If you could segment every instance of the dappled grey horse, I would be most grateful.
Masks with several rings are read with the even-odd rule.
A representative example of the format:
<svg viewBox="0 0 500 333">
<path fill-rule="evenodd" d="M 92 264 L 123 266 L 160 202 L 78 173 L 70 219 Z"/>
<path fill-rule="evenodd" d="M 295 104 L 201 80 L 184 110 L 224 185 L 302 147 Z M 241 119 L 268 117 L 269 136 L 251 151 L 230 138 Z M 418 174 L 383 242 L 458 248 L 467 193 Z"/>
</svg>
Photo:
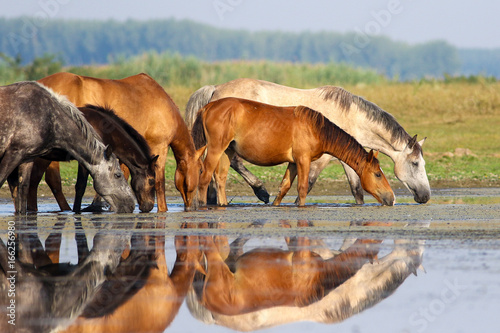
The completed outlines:
<svg viewBox="0 0 500 333">
<path fill-rule="evenodd" d="M 87 169 L 94 179 L 94 188 L 110 205 L 115 212 L 132 212 L 135 206 L 134 196 L 119 166 L 118 160 L 112 153 L 111 148 L 103 144 L 100 138 L 78 109 L 64 97 L 56 94 L 49 89 L 36 82 L 20 82 L 11 85 L 0 87 L 0 116 L 2 120 L 0 124 L 0 187 L 8 178 L 15 200 L 16 212 L 22 214 L 26 213 L 28 187 L 34 158 L 43 157 L 52 160 L 68 160 L 72 158 L 77 160 Z"/>
</svg>

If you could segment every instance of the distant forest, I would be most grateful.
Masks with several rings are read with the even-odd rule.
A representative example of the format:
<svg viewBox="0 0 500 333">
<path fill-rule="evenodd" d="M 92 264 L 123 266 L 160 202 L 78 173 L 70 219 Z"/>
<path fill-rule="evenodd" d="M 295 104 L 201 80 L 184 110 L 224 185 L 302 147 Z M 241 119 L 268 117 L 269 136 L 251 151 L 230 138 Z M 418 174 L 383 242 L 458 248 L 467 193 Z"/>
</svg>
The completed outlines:
<svg viewBox="0 0 500 333">
<path fill-rule="evenodd" d="M 352 66 L 373 69 L 389 78 L 405 80 L 427 77 L 443 77 L 443 75 L 475 75 L 479 74 L 500 78 L 500 50 L 483 50 L 459 49 L 443 41 L 435 41 L 414 45 L 394 41 L 385 37 L 350 33 L 318 32 L 289 33 L 276 31 L 254 32 L 221 29 L 190 21 L 169 19 L 163 20 L 136 21 L 46 20 L 38 21 L 30 16 L 13 19 L 0 18 L 0 53 L 5 56 L 18 59 L 23 63 L 28 63 L 39 57 L 49 54 L 60 58 L 65 65 L 80 65 L 103 64 L 119 61 L 151 51 L 177 53 L 183 56 L 193 56 L 204 61 L 239 60 L 254 60 L 259 59 L 303 63 L 340 63 Z"/>
</svg>

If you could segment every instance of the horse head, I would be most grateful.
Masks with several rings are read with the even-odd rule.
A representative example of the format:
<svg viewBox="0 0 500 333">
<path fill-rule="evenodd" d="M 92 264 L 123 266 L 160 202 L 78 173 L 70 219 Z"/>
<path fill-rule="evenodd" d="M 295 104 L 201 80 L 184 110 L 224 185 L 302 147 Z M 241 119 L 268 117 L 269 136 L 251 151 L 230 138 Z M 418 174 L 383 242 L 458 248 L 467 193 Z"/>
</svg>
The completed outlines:
<svg viewBox="0 0 500 333">
<path fill-rule="evenodd" d="M 156 163 L 159 155 L 155 155 L 150 158 L 147 168 L 137 168 L 132 178 L 130 184 L 136 196 L 137 201 L 141 212 L 149 212 L 153 209 L 155 201 L 155 173 Z"/>
<path fill-rule="evenodd" d="M 393 206 L 395 202 L 395 197 L 393 192 L 380 166 L 377 158 L 378 154 L 378 151 L 374 152 L 372 149 L 367 155 L 366 162 L 361 175 L 360 176 L 361 183 L 363 188 L 373 196 L 378 201 L 384 205 Z"/>
<path fill-rule="evenodd" d="M 396 176 L 408 189 L 413 194 L 415 202 L 422 203 L 426 203 L 430 198 L 431 192 L 429 183 L 425 168 L 425 161 L 423 157 L 422 148 L 421 148 L 426 139 L 426 137 L 417 143 L 417 134 L 413 138 L 409 139 L 408 143 L 404 149 L 397 156 L 394 160 L 395 164 L 394 171 Z"/>
<path fill-rule="evenodd" d="M 206 146 L 204 146 L 197 150 L 196 150 L 194 154 L 188 154 L 190 157 L 178 161 L 175 173 L 175 185 L 178 191 L 180 192 L 184 202 L 185 210 L 187 211 L 196 210 L 198 203 L 198 187 L 200 172 L 203 167 L 201 157 L 205 151 Z"/>
<path fill-rule="evenodd" d="M 132 213 L 135 207 L 134 195 L 123 174 L 120 168 L 119 163 L 110 146 L 106 146 L 102 156 L 98 161 L 93 170 L 88 170 L 91 172 L 94 182 L 94 190 L 100 195 L 110 204 L 112 210 L 118 213 Z"/>
</svg>

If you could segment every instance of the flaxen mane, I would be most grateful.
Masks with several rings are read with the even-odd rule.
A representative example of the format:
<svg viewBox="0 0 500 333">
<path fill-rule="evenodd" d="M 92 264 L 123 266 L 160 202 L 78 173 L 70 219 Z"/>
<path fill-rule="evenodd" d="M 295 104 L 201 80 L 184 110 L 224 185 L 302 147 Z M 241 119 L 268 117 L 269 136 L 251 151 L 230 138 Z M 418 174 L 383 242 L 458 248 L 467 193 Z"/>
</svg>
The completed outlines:
<svg viewBox="0 0 500 333">
<path fill-rule="evenodd" d="M 336 103 L 341 110 L 345 112 L 349 112 L 352 104 L 354 103 L 358 108 L 360 110 L 364 111 L 368 119 L 368 120 L 381 123 L 385 128 L 388 131 L 392 133 L 392 140 L 395 141 L 408 142 L 411 138 L 410 136 L 391 114 L 385 111 L 375 104 L 366 100 L 359 96 L 354 95 L 341 87 L 329 86 L 325 86 L 323 87 L 317 88 L 321 97 L 326 101 L 330 100 Z"/>
</svg>

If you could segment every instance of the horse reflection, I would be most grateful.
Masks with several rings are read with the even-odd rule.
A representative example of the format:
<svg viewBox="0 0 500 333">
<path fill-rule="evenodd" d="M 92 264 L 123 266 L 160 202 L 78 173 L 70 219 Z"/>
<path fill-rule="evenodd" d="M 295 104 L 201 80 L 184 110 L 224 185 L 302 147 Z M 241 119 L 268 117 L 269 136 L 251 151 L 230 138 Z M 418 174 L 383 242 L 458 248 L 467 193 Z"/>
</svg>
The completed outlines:
<svg viewBox="0 0 500 333">
<path fill-rule="evenodd" d="M 300 236 L 288 241 L 289 251 L 275 249 L 256 249 L 238 256 L 233 256 L 246 240 L 237 239 L 229 248 L 229 254 L 225 262 L 220 250 L 218 255 L 214 245 L 225 241 L 204 239 L 204 249 L 207 260 L 206 276 L 197 276 L 187 298 L 188 306 L 193 316 L 206 323 L 222 325 L 235 330 L 250 331 L 298 321 L 313 321 L 325 323 L 339 322 L 374 305 L 394 292 L 404 281 L 410 273 L 416 274 L 416 270 L 421 264 L 423 249 L 421 242 L 410 240 L 395 240 L 392 251 L 381 258 L 377 258 L 379 240 L 346 239 L 339 253 L 328 259 L 323 259 L 306 248 L 312 240 Z M 309 276 L 310 280 L 299 278 Z M 298 245 L 295 250 L 291 245 Z"/>
<path fill-rule="evenodd" d="M 0 303 L 4 310 L 12 301 L 7 292 L 11 286 L 9 279 L 15 278 L 15 326 L 8 324 L 6 320 L 0 321 L 0 332 L 7 332 L 11 331 L 20 332 L 49 332 L 66 325 L 77 317 L 96 294 L 107 278 L 105 272 L 113 272 L 117 267 L 120 261 L 120 256 L 128 241 L 127 233 L 114 234 L 108 230 L 101 230 L 94 236 L 94 247 L 83 260 L 76 265 L 52 265 L 51 261 L 44 251 L 36 230 L 36 220 L 16 221 L 17 236 L 15 240 L 9 239 L 6 244 L 0 239 Z M 10 258 L 15 245 L 15 261 Z"/>
<path fill-rule="evenodd" d="M 177 257 L 172 270 L 169 276 L 165 255 L 165 235 L 163 231 L 164 223 L 141 223 L 137 224 L 137 229 L 155 228 L 159 231 L 134 233 L 131 240 L 130 249 L 122 254 L 122 259 L 115 272 L 109 277 L 100 290 L 87 305 L 84 310 L 76 320 L 61 332 L 163 332 L 175 318 L 190 286 L 196 269 L 199 265 L 200 254 L 197 236 L 187 236 L 177 235 L 174 239 Z M 183 224 L 181 228 L 193 228 L 194 224 Z"/>
</svg>

